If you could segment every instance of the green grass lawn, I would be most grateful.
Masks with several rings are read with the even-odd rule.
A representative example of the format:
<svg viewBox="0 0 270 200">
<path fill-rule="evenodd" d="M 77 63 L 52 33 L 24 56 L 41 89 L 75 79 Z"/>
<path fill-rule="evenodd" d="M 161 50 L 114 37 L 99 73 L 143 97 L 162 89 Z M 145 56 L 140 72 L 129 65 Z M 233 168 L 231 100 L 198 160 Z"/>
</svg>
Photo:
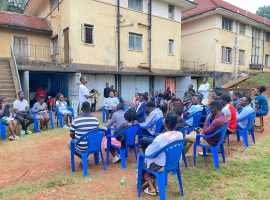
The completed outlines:
<svg viewBox="0 0 270 200">
<path fill-rule="evenodd" d="M 193 157 L 188 157 L 189 168 L 187 170 L 181 165 L 185 194 L 184 199 L 196 199 L 200 200 L 209 199 L 243 200 L 264 199 L 270 199 L 270 137 L 267 136 L 260 139 L 256 144 L 247 149 L 240 147 L 231 147 L 231 156 L 226 164 L 221 164 L 221 170 L 214 169 L 211 157 L 204 159 L 199 156 L 196 169 L 192 167 Z M 65 172 L 61 172 L 56 176 L 48 178 L 42 178 L 37 181 L 17 184 L 0 189 L 0 198 L 21 197 L 22 199 L 29 198 L 33 195 L 48 191 L 58 191 L 59 188 L 64 187 L 68 190 L 75 189 L 77 185 L 88 184 L 92 181 L 102 184 L 110 180 L 110 174 L 106 173 L 91 174 L 89 179 L 82 178 L 82 170 L 75 173 Z M 97 198 L 86 196 L 83 198 L 78 191 L 78 199 L 125 199 L 125 195 L 121 189 L 124 186 L 118 185 L 113 185 L 112 189 L 120 192 L 113 192 L 99 194 Z M 176 177 L 169 176 L 169 181 L 167 191 L 167 195 L 168 199 L 181 199 L 179 196 L 180 193 Z M 50 131 L 36 135 L 27 136 L 23 139 L 27 141 L 45 137 L 56 137 L 60 138 L 64 134 L 59 128 L 53 131 L 55 132 Z M 136 199 L 135 177 L 133 181 L 129 179 L 124 187 L 129 191 L 131 190 L 132 196 Z M 136 164 L 129 164 L 127 170 L 135 172 Z M 121 170 L 121 176 L 125 175 L 126 170 Z M 89 194 L 93 195 L 96 191 L 93 189 Z M 149 199 L 144 194 L 142 199 Z"/>
<path fill-rule="evenodd" d="M 252 87 L 257 86 L 263 85 L 268 86 L 270 85 L 270 73 L 266 73 L 262 74 L 258 74 L 253 76 L 244 82 L 245 85 L 250 86 Z"/>
</svg>

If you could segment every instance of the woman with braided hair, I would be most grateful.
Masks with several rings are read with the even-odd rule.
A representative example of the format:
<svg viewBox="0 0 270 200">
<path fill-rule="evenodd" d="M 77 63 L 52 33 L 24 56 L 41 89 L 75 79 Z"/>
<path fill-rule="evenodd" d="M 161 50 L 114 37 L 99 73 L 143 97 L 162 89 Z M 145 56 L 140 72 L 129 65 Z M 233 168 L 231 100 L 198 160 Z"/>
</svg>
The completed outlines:
<svg viewBox="0 0 270 200">
<path fill-rule="evenodd" d="M 264 86 L 261 86 L 257 87 L 254 91 L 254 95 L 256 96 L 255 98 L 255 102 L 256 116 L 266 116 L 268 114 L 269 110 L 268 102 L 267 98 L 262 94 L 266 91 L 266 87 Z"/>
</svg>

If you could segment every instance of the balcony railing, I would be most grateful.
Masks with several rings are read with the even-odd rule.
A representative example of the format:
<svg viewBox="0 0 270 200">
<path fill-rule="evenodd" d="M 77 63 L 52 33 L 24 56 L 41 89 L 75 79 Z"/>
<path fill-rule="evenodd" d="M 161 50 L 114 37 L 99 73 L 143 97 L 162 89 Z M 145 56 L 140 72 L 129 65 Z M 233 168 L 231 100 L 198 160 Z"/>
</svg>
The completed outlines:
<svg viewBox="0 0 270 200">
<path fill-rule="evenodd" d="M 264 65 L 260 64 L 256 64 L 250 63 L 252 64 L 249 64 L 250 69 L 263 69 L 264 67 Z"/>
<path fill-rule="evenodd" d="M 64 61 L 64 49 L 62 48 L 53 48 L 50 46 L 39 45 L 31 44 L 15 44 L 17 43 L 13 44 L 13 48 L 15 57 L 18 62 L 19 63 L 30 62 L 34 61 L 39 62 L 56 62 L 63 63 Z"/>
<path fill-rule="evenodd" d="M 184 72 L 191 72 L 189 73 L 195 72 L 200 74 L 205 73 L 208 71 L 208 65 L 209 64 L 196 61 L 193 61 L 181 60 L 181 70 Z"/>
</svg>

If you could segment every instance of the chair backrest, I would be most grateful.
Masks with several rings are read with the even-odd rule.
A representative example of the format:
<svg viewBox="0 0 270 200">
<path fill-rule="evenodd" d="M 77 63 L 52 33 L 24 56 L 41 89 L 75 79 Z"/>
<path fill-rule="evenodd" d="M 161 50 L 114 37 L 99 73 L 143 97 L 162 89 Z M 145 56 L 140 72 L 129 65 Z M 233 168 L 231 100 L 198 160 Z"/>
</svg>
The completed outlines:
<svg viewBox="0 0 270 200">
<path fill-rule="evenodd" d="M 228 124 L 227 122 L 225 125 L 221 127 L 217 132 L 216 130 L 217 135 L 219 132 L 220 136 L 217 144 L 217 146 L 220 146 L 224 141 L 227 130 Z"/>
<path fill-rule="evenodd" d="M 161 133 L 163 126 L 163 118 L 161 118 L 157 120 L 155 124 L 156 126 L 156 133 Z"/>
<path fill-rule="evenodd" d="M 186 121 L 190 119 L 191 118 L 193 118 L 193 122 L 192 127 L 198 127 L 202 116 L 202 111 L 198 111 L 200 112 L 197 112 L 191 115 L 187 118 L 184 120 Z"/>
<path fill-rule="evenodd" d="M 53 111 L 57 112 L 58 110 L 57 106 L 56 105 L 55 103 L 52 108 L 53 108 Z"/>
<path fill-rule="evenodd" d="M 252 112 L 254 113 L 249 114 L 247 118 L 248 119 L 248 123 L 245 129 L 245 130 L 249 130 L 253 127 L 256 116 L 256 112 Z"/>
<path fill-rule="evenodd" d="M 138 131 L 140 127 L 140 126 L 136 124 L 137 125 L 133 125 L 128 127 L 123 130 L 123 132 L 125 135 L 125 145 L 127 146 L 134 145 L 135 143 L 135 139 Z"/>
<path fill-rule="evenodd" d="M 80 138 L 78 139 L 76 144 L 80 143 L 81 142 L 87 142 L 87 152 L 90 153 L 98 151 L 101 149 L 101 145 L 102 141 L 103 138 L 106 133 L 106 130 L 102 129 L 96 129 L 84 135 Z"/>
<path fill-rule="evenodd" d="M 184 138 L 185 138 L 187 133 L 188 133 L 188 127 L 183 127 L 178 130 L 178 131 L 182 133 L 183 137 Z"/>
<path fill-rule="evenodd" d="M 185 140 L 178 140 L 180 141 L 176 141 L 170 144 L 165 146 L 161 151 L 163 151 L 166 155 L 166 162 L 165 166 L 164 171 L 168 173 L 169 172 L 173 171 L 177 169 L 179 165 L 180 158 L 182 154 L 184 148 L 185 142 Z"/>
</svg>

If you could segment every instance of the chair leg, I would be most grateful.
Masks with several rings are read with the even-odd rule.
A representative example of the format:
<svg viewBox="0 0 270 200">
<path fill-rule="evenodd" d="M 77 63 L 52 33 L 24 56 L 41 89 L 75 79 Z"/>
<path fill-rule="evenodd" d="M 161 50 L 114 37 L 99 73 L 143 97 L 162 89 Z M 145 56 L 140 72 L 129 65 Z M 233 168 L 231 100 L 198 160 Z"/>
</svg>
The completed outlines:
<svg viewBox="0 0 270 200">
<path fill-rule="evenodd" d="M 75 154 L 74 156 L 74 150 L 71 150 L 71 156 L 70 154 L 71 158 L 70 156 L 71 160 L 71 169 L 73 173 L 75 170 L 75 162 L 74 158 Z"/>
<path fill-rule="evenodd" d="M 194 166 L 195 168 L 196 166 L 196 161 L 197 151 L 196 153 L 197 149 L 197 145 L 195 143 L 194 145 L 193 152 Z"/>
<path fill-rule="evenodd" d="M 59 115 L 58 116 L 59 124 L 60 128 L 63 128 L 63 118 L 61 114 Z"/>
<path fill-rule="evenodd" d="M 122 169 L 126 169 L 126 154 L 125 150 L 126 152 L 125 148 L 120 148 L 120 153 L 121 161 Z"/>
<path fill-rule="evenodd" d="M 137 154 L 136 145 L 133 146 L 135 158 L 137 161 Z"/>
<path fill-rule="evenodd" d="M 237 142 L 240 142 L 240 132 L 237 131 L 236 134 L 237 138 Z"/>
<path fill-rule="evenodd" d="M 178 181 L 179 183 L 181 196 L 184 196 L 184 194 L 182 182 L 181 173 L 180 169 L 179 167 L 176 171 L 177 173 Z"/>
<path fill-rule="evenodd" d="M 165 176 L 166 176 L 164 172 L 162 173 L 158 173 L 157 177 L 155 178 L 157 178 L 158 186 L 159 190 L 160 200 L 165 200 L 166 198 L 165 182 Z"/>
<path fill-rule="evenodd" d="M 227 134 L 227 143 L 229 146 L 230 142 L 230 134 Z"/>
<path fill-rule="evenodd" d="M 84 154 L 82 155 L 83 169 L 84 177 L 87 177 L 88 175 L 88 165 L 87 158 L 86 154 Z"/>
<path fill-rule="evenodd" d="M 242 135 L 244 143 L 245 148 L 248 148 L 249 147 L 248 140 L 248 132 L 246 131 L 242 131 Z"/>
<path fill-rule="evenodd" d="M 187 162 L 185 152 L 185 150 L 183 150 L 182 155 L 183 160 L 182 158 L 183 162 L 184 161 L 185 168 L 187 168 Z"/>
<path fill-rule="evenodd" d="M 107 142 L 106 155 L 106 164 L 109 165 L 110 161 L 109 162 L 110 149 L 111 139 L 109 138 L 107 138 Z"/>
<path fill-rule="evenodd" d="M 99 163 L 99 154 L 100 153 L 96 152 L 94 154 L 94 159 L 95 165 L 98 165 Z"/>
<path fill-rule="evenodd" d="M 202 149 L 203 151 L 203 157 L 206 157 L 206 148 L 203 147 Z"/>
<path fill-rule="evenodd" d="M 52 114 L 50 111 L 50 121 L 51 129 L 54 129 L 54 124 Z"/>
<path fill-rule="evenodd" d="M 39 120 L 35 119 L 34 120 L 34 132 L 36 133 L 40 132 L 38 130 Z"/>
<path fill-rule="evenodd" d="M 225 163 L 225 155 L 224 146 L 223 142 L 220 146 L 221 151 L 222 155 L 223 163 Z"/>
<path fill-rule="evenodd" d="M 1 133 L 1 137 L 2 141 L 5 141 L 6 139 L 6 126 L 5 125 L 1 125 L 1 131 L 0 129 Z"/>
<path fill-rule="evenodd" d="M 127 159 L 128 155 L 128 147 L 126 147 L 125 152 L 125 156 Z"/>
<path fill-rule="evenodd" d="M 104 171 L 106 171 L 106 167 L 103 156 L 102 150 L 100 150 L 100 153 L 103 167 Z"/>
<path fill-rule="evenodd" d="M 168 175 L 169 174 L 165 173 L 165 188 L 168 184 Z M 176 172 L 172 172 L 172 174 L 174 173 Z"/>
<path fill-rule="evenodd" d="M 137 185 L 138 197 L 140 197 L 141 193 L 141 188 L 142 182 L 141 184 L 142 180 L 142 168 L 138 166 L 138 170 L 137 181 Z"/>
<path fill-rule="evenodd" d="M 218 147 L 214 147 L 216 148 L 211 148 L 213 160 L 214 160 L 214 167 L 217 169 L 219 169 L 219 162 L 218 151 Z"/>
<path fill-rule="evenodd" d="M 254 129 L 252 129 L 254 128 L 250 129 L 250 133 L 254 144 L 255 144 L 255 138 Z"/>
</svg>

